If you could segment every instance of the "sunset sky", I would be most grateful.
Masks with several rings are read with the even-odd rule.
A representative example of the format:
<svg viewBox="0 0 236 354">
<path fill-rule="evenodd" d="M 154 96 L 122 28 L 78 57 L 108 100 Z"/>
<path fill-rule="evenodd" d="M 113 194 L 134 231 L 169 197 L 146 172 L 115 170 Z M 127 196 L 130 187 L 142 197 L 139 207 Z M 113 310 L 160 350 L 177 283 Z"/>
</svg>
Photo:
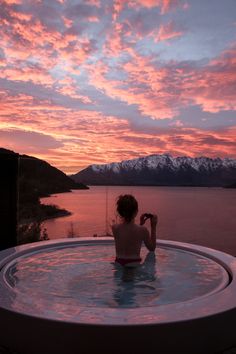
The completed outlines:
<svg viewBox="0 0 236 354">
<path fill-rule="evenodd" d="M 151 154 L 169 153 L 173 155 L 236 157 L 236 0 L 58 0 L 0 0 L 0 146 L 19 152 L 42 158 L 67 173 L 74 173 L 93 163 L 105 163 L 144 156 Z"/>
</svg>

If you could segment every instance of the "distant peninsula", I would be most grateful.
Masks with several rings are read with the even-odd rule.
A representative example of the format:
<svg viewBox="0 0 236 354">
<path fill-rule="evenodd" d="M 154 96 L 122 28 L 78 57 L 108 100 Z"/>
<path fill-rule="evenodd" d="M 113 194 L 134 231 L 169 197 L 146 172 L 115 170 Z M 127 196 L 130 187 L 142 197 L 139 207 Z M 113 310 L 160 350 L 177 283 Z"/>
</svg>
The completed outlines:
<svg viewBox="0 0 236 354">
<path fill-rule="evenodd" d="M 101 165 L 95 164 L 89 166 L 83 170 L 71 176 L 74 181 L 91 185 L 123 185 L 146 186 L 180 186 L 203 187 L 223 187 L 232 185 L 232 189 L 236 180 L 236 159 L 230 158 L 212 158 L 203 156 L 193 158 L 186 156 L 174 157 L 168 154 L 152 155 L 144 157 Z"/>
<path fill-rule="evenodd" d="M 78 183 L 74 181 L 60 170 L 52 166 L 47 162 L 31 156 L 24 155 L 20 155 L 19 162 L 19 203 L 21 207 L 19 212 L 21 220 L 32 217 L 40 217 L 41 221 L 49 218 L 70 215 L 70 211 L 63 210 L 54 205 L 45 205 L 40 203 L 40 198 L 49 196 L 52 194 L 69 192 L 73 189 L 89 189 L 84 183 Z"/>
</svg>

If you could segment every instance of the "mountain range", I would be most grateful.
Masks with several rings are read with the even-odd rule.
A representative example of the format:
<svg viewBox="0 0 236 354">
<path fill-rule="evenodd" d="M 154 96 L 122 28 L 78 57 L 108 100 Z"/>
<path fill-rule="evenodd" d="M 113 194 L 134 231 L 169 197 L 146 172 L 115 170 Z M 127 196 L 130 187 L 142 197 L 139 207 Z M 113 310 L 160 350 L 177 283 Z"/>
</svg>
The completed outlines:
<svg viewBox="0 0 236 354">
<path fill-rule="evenodd" d="M 152 155 L 124 161 L 105 164 L 94 164 L 75 174 L 70 176 L 74 181 L 91 185 L 135 185 L 170 186 L 224 186 L 233 185 L 236 180 L 236 159 L 230 158 L 220 158 L 198 157 L 193 158 L 185 156 L 178 157 L 174 157 L 168 154 Z"/>
</svg>

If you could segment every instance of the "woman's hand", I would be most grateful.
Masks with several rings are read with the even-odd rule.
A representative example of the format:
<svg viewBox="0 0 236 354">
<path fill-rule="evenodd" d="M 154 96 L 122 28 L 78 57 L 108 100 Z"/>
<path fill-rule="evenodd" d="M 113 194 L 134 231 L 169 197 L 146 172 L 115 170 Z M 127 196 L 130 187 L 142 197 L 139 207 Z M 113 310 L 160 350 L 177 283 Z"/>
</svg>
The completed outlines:
<svg viewBox="0 0 236 354">
<path fill-rule="evenodd" d="M 148 218 L 147 218 L 146 214 L 142 214 L 140 217 L 140 225 L 144 225 L 144 224 Z"/>
<path fill-rule="evenodd" d="M 144 225 L 144 224 L 148 218 L 149 219 L 150 219 L 151 226 L 154 227 L 157 225 L 157 220 L 158 220 L 157 216 L 158 215 L 145 213 L 141 215 L 140 218 L 140 225 Z"/>
</svg>

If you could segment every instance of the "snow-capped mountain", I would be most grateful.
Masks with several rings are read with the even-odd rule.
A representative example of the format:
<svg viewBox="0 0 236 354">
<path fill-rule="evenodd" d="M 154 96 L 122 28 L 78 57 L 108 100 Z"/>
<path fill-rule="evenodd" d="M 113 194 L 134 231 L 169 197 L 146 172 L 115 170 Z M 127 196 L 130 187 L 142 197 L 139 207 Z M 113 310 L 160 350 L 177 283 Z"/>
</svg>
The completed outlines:
<svg viewBox="0 0 236 354">
<path fill-rule="evenodd" d="M 163 155 L 153 155 L 114 163 L 98 165 L 97 164 L 91 165 L 71 177 L 77 182 L 81 182 L 87 184 L 102 185 L 106 184 L 111 185 L 178 185 L 201 186 L 222 186 L 236 182 L 236 159 L 228 158 L 223 159 L 219 158 L 198 157 L 194 158 L 184 156 L 180 157 L 173 157 L 167 153 Z"/>
</svg>

